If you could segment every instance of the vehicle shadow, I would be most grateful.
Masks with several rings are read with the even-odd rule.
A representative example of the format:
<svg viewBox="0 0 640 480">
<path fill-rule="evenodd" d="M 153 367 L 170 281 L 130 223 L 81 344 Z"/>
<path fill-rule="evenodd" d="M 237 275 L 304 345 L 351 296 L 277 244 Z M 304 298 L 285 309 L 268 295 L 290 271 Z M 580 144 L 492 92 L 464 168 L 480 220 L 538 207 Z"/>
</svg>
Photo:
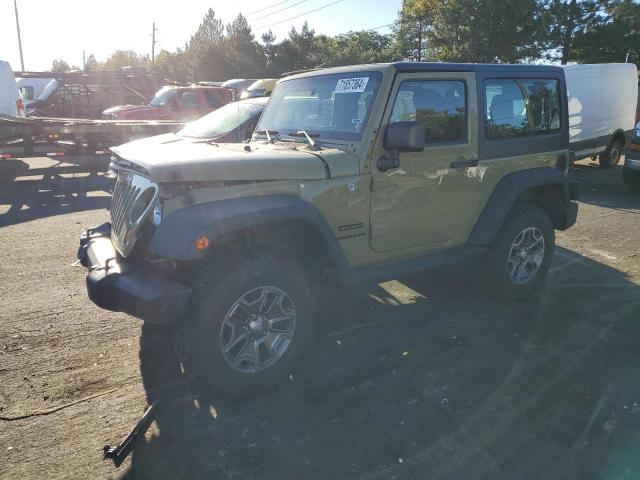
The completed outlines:
<svg viewBox="0 0 640 480">
<path fill-rule="evenodd" d="M 61 163 L 46 159 L 14 160 L 0 160 L 0 227 L 12 225 L 47 217 L 74 212 L 106 208 L 109 203 L 107 180 L 102 174 L 102 165 L 75 165 L 67 162 Z"/>
<path fill-rule="evenodd" d="M 603 169 L 599 167 L 598 163 L 591 160 L 582 160 L 574 165 L 569 174 L 570 179 L 580 182 L 580 201 L 586 203 L 610 209 L 621 210 L 640 207 L 640 200 L 637 193 L 630 190 L 624 183 L 622 177 L 622 173 L 624 162 L 624 157 L 620 162 L 618 166 L 610 169 Z"/>
<path fill-rule="evenodd" d="M 640 375 L 639 338 L 640 286 L 632 282 L 624 273 L 559 247 L 546 286 L 537 298 L 519 303 L 502 302 L 498 291 L 490 295 L 468 279 L 476 264 L 443 269 L 379 285 L 356 288 L 332 299 L 320 309 L 321 334 L 288 382 L 253 400 L 238 402 L 215 398 L 206 400 L 182 374 L 165 331 L 144 327 L 141 338 L 141 373 L 149 402 L 160 399 L 155 430 L 134 450 L 130 466 L 121 479 L 275 478 L 312 478 L 547 479 L 636 478 L 640 470 Z"/>
</svg>

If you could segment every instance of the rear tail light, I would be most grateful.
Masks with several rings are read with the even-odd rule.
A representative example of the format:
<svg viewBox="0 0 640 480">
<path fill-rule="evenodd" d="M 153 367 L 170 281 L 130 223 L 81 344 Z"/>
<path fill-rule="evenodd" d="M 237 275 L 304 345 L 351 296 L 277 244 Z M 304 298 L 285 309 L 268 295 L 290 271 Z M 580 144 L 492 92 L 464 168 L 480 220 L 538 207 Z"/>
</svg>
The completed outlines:
<svg viewBox="0 0 640 480">
<path fill-rule="evenodd" d="M 16 101 L 16 105 L 18 113 L 18 117 L 19 116 L 25 115 L 24 114 L 23 102 L 22 99 L 20 99 Z"/>
</svg>

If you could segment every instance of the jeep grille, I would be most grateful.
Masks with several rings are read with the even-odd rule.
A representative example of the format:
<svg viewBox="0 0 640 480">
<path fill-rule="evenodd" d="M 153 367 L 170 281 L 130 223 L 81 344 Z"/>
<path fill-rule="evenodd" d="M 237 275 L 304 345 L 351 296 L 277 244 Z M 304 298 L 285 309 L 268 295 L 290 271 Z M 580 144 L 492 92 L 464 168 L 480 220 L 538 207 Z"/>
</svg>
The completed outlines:
<svg viewBox="0 0 640 480">
<path fill-rule="evenodd" d="M 152 210 L 156 201 L 158 189 L 157 185 L 147 178 L 128 171 L 119 170 L 112 197 L 110 209 L 111 225 L 111 237 L 114 245 L 121 255 L 126 256 L 130 253 L 135 243 L 140 226 Z"/>
</svg>

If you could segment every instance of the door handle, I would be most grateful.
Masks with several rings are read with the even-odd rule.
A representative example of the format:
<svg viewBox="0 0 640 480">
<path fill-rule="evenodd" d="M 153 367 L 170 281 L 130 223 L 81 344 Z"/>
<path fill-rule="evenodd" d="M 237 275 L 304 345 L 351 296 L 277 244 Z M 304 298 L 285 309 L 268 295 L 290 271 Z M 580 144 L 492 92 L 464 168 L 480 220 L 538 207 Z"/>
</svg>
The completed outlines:
<svg viewBox="0 0 640 480">
<path fill-rule="evenodd" d="M 461 157 L 456 160 L 450 163 L 450 168 L 453 169 L 459 170 L 471 167 L 475 167 L 478 166 L 478 160 L 476 159 L 468 159 L 468 160 L 463 157 Z"/>
</svg>

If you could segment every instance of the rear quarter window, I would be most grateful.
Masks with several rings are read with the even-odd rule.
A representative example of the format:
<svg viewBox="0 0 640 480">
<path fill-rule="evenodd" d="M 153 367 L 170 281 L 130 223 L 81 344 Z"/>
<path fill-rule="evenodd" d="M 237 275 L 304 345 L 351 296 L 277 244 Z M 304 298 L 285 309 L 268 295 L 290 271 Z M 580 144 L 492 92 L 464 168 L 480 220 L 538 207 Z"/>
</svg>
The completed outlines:
<svg viewBox="0 0 640 480">
<path fill-rule="evenodd" d="M 558 79 L 490 79 L 484 81 L 485 106 L 485 128 L 487 140 L 495 140 L 551 134 L 560 132 L 562 124 L 562 112 L 560 100 L 560 87 Z"/>
</svg>

